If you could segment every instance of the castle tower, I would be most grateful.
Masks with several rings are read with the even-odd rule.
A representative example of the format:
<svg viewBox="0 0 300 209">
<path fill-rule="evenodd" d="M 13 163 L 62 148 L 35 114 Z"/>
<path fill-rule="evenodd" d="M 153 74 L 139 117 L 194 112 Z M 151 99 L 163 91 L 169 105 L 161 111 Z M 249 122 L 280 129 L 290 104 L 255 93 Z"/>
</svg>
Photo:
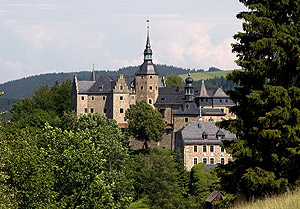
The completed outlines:
<svg viewBox="0 0 300 209">
<path fill-rule="evenodd" d="M 143 64 L 139 67 L 139 70 L 135 73 L 136 79 L 135 78 L 136 86 L 135 84 L 136 90 L 136 101 L 139 102 L 143 100 L 147 101 L 146 102 L 154 107 L 154 104 L 158 96 L 158 73 L 156 67 L 152 62 L 152 51 L 150 43 L 149 30 L 149 20 L 147 20 L 148 24 L 147 28 L 147 32 L 146 47 L 144 51 L 144 60 Z"/>
</svg>

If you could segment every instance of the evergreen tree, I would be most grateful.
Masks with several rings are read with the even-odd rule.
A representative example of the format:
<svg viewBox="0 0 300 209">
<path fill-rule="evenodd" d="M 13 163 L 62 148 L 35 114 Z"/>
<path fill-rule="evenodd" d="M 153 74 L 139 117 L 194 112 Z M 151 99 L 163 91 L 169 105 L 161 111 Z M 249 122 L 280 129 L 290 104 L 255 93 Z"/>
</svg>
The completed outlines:
<svg viewBox="0 0 300 209">
<path fill-rule="evenodd" d="M 271 1 L 261 0 L 240 0 L 249 10 L 238 14 L 237 17 L 244 20 L 243 27 L 244 32 L 237 33 L 234 37 L 238 42 L 233 45 L 233 52 L 236 52 L 238 57 L 237 64 L 242 67 L 241 71 L 235 71 L 227 77 L 240 86 L 229 92 L 230 97 L 240 105 L 230 109 L 237 114 L 238 119 L 221 122 L 221 126 L 236 133 L 238 139 L 224 143 L 225 149 L 232 153 L 234 161 L 217 169 L 223 189 L 233 194 L 244 194 L 248 197 L 259 197 L 267 194 L 281 192 L 291 185 L 299 184 L 300 171 L 299 167 L 300 157 L 299 151 L 300 147 L 300 61 L 300 0 L 275 0 Z"/>
</svg>

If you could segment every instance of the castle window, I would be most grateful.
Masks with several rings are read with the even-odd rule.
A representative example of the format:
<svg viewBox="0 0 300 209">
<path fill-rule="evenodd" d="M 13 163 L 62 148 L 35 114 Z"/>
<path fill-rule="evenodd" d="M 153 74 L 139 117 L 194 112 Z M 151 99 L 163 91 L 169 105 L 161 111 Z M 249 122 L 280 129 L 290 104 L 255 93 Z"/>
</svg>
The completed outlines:
<svg viewBox="0 0 300 209">
<path fill-rule="evenodd" d="M 210 147 L 210 152 L 214 152 L 214 146 L 212 144 Z"/>
<path fill-rule="evenodd" d="M 221 147 L 221 152 L 224 152 L 224 147 Z"/>
<path fill-rule="evenodd" d="M 92 96 L 92 100 L 94 100 L 94 96 Z"/>
<path fill-rule="evenodd" d="M 152 86 L 149 86 L 149 89 L 152 90 Z"/>
<path fill-rule="evenodd" d="M 94 109 L 92 108 L 90 108 L 90 113 L 94 113 Z"/>
<path fill-rule="evenodd" d="M 124 113 L 124 112 L 123 108 L 120 108 L 120 113 Z"/>
<path fill-rule="evenodd" d="M 123 86 L 120 86 L 120 90 L 123 90 Z"/>
<path fill-rule="evenodd" d="M 194 152 L 197 152 L 199 150 L 197 148 L 199 147 L 195 146 L 194 147 Z"/>
<path fill-rule="evenodd" d="M 156 87 L 156 91 L 158 89 L 157 85 Z"/>
<path fill-rule="evenodd" d="M 84 100 L 84 96 L 83 97 L 82 95 L 81 100 Z"/>
<path fill-rule="evenodd" d="M 152 100 L 150 98 L 149 100 L 149 104 L 152 104 Z"/>
<path fill-rule="evenodd" d="M 188 118 L 185 118 L 185 122 L 188 122 Z"/>
<path fill-rule="evenodd" d="M 159 111 L 164 119 L 165 116 L 165 109 L 159 109 Z"/>
<path fill-rule="evenodd" d="M 165 100 L 165 98 L 161 98 L 161 100 Z"/>
<path fill-rule="evenodd" d="M 198 160 L 199 159 L 195 158 L 192 160 L 194 161 L 194 165 L 197 165 L 198 164 Z"/>
<path fill-rule="evenodd" d="M 228 99 L 226 99 L 226 104 L 228 101 Z"/>
<path fill-rule="evenodd" d="M 214 164 L 214 158 L 210 158 L 210 164 Z"/>
<path fill-rule="evenodd" d="M 152 79 L 152 76 L 150 76 L 150 79 Z"/>
<path fill-rule="evenodd" d="M 203 102 L 203 99 L 201 99 L 201 102 Z"/>
<path fill-rule="evenodd" d="M 222 103 L 222 99 L 220 99 L 221 104 Z"/>
<path fill-rule="evenodd" d="M 203 158 L 202 162 L 205 164 L 207 164 L 207 158 Z"/>
<path fill-rule="evenodd" d="M 224 109 L 221 109 L 222 112 L 224 112 Z"/>
<path fill-rule="evenodd" d="M 106 113 L 106 108 L 104 108 L 103 112 Z"/>
<path fill-rule="evenodd" d="M 88 111 L 87 107 L 86 109 L 85 107 L 85 113 L 89 112 Z"/>
<path fill-rule="evenodd" d="M 107 97 L 103 96 L 103 100 L 106 100 L 106 98 Z"/>
<path fill-rule="evenodd" d="M 120 96 L 120 100 L 123 100 L 123 96 Z"/>
<path fill-rule="evenodd" d="M 141 76 L 141 78 L 144 78 L 144 76 Z"/>
<path fill-rule="evenodd" d="M 208 137 L 208 134 L 205 132 L 202 133 L 202 138 L 205 139 L 209 138 Z M 198 125 L 200 125 L 199 123 Z"/>
<path fill-rule="evenodd" d="M 101 85 L 99 88 L 98 86 L 99 91 L 102 91 L 103 89 Z"/>
<path fill-rule="evenodd" d="M 206 99 L 206 102 L 208 102 L 208 99 Z"/>
<path fill-rule="evenodd" d="M 141 86 L 141 90 L 143 90 L 143 86 Z"/>
<path fill-rule="evenodd" d="M 207 152 L 207 148 L 205 144 L 203 147 L 203 152 Z"/>
<path fill-rule="evenodd" d="M 222 159 L 221 157 L 221 164 L 224 165 L 224 161 L 225 162 L 223 157 Z"/>
</svg>

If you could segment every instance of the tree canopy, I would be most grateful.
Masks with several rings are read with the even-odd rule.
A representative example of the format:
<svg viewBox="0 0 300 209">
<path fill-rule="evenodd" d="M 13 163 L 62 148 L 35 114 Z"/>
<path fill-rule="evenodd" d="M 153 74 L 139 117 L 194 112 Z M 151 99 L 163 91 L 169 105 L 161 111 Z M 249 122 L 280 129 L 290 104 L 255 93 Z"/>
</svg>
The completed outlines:
<svg viewBox="0 0 300 209">
<path fill-rule="evenodd" d="M 128 123 L 127 134 L 131 135 L 137 139 L 137 140 L 144 141 L 144 144 L 145 148 L 148 148 L 147 142 L 151 141 L 155 141 L 156 142 L 161 141 L 163 132 L 164 132 L 166 126 L 161 114 L 157 109 L 155 109 L 145 101 L 141 101 L 140 103 L 136 105 L 132 105 L 129 109 L 127 109 L 125 113 L 126 119 Z"/>
<path fill-rule="evenodd" d="M 233 52 L 237 53 L 237 63 L 243 70 L 237 70 L 227 76 L 239 86 L 228 92 L 233 101 L 240 104 L 230 109 L 237 114 L 237 120 L 222 121 L 221 126 L 236 133 L 238 139 L 224 143 L 225 149 L 233 155 L 234 161 L 222 166 L 217 169 L 223 189 L 233 194 L 244 194 L 247 198 L 260 197 L 265 195 L 284 191 L 290 186 L 298 185 L 300 178 L 299 166 L 300 155 L 298 151 L 300 147 L 300 88 L 300 15 L 300 2 L 291 0 L 276 0 L 272 1 L 256 0 L 239 0 L 250 10 L 238 13 L 237 17 L 244 20 L 243 27 L 244 32 L 239 32 L 233 36 L 238 41 L 233 45 Z"/>
<path fill-rule="evenodd" d="M 170 75 L 166 77 L 166 86 L 169 87 L 178 87 L 176 86 L 182 87 L 184 86 L 184 82 L 183 78 L 177 75 L 171 74 Z"/>
</svg>

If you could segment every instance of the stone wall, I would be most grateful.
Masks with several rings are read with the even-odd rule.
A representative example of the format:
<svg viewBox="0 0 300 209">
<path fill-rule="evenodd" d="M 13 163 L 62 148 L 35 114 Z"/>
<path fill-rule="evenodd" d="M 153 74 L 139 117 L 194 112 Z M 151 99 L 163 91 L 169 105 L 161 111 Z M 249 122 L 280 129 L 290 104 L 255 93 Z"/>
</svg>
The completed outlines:
<svg viewBox="0 0 300 209">
<path fill-rule="evenodd" d="M 194 165 L 194 158 L 197 158 L 197 163 L 203 162 L 203 159 L 206 158 L 207 162 L 207 164 L 210 164 L 210 159 L 212 158 L 214 159 L 214 163 L 212 164 L 216 164 L 221 163 L 221 158 L 225 159 L 224 160 L 224 164 L 226 164 L 228 163 L 228 159 L 231 157 L 230 154 L 226 153 L 226 150 L 223 151 L 225 152 L 221 152 L 221 148 L 220 145 L 185 145 L 184 148 L 184 164 L 189 172 Z M 214 146 L 214 152 L 210 152 L 210 146 Z M 197 146 L 197 152 L 194 152 L 194 146 Z M 206 146 L 206 152 L 203 152 L 203 146 Z"/>
<path fill-rule="evenodd" d="M 136 101 L 139 102 L 143 100 L 147 101 L 146 102 L 154 107 L 154 104 L 158 96 L 158 75 L 138 75 L 140 76 L 136 76 Z"/>
<path fill-rule="evenodd" d="M 113 119 L 114 119 L 119 123 L 123 123 L 125 122 L 124 117 L 125 119 L 125 114 L 126 110 L 130 107 L 130 100 L 129 89 L 126 83 L 125 79 L 121 73 L 114 87 L 113 88 L 112 105 L 113 103 Z"/>
</svg>

